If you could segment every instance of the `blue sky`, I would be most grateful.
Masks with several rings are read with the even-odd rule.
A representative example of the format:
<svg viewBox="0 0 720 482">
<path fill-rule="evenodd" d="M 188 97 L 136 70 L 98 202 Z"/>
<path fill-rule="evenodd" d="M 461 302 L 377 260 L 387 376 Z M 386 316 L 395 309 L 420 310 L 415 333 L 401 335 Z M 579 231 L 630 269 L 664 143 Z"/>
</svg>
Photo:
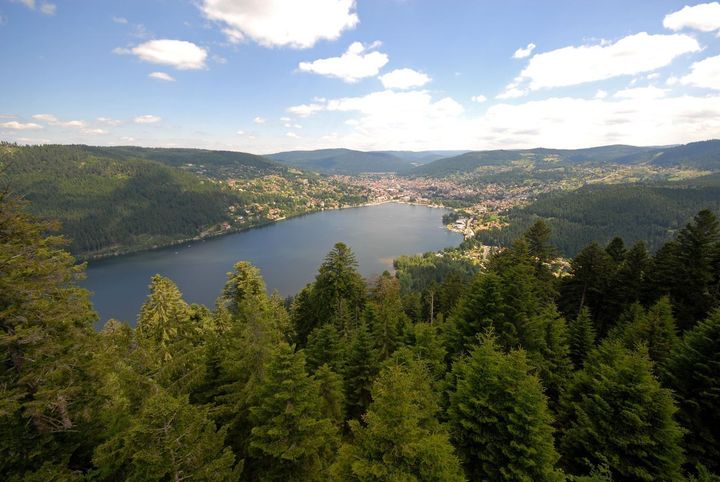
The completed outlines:
<svg viewBox="0 0 720 482">
<path fill-rule="evenodd" d="M 658 0 L 609 1 L 313 0 L 67 0 L 0 0 L 0 139 L 28 143 L 124 144 L 218 148 L 263 153 L 292 149 L 343 147 L 362 149 L 473 149 L 527 147 L 576 147 L 616 143 L 644 145 L 677 143 L 720 137 L 720 3 L 693 3 Z"/>
</svg>

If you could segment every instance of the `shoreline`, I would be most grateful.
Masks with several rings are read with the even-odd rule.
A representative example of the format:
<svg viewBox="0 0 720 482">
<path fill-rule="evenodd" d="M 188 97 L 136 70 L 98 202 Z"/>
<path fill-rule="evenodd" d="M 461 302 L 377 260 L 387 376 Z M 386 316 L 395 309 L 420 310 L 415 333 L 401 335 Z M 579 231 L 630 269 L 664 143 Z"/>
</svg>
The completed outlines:
<svg viewBox="0 0 720 482">
<path fill-rule="evenodd" d="M 150 247 L 134 248 L 130 248 L 111 253 L 85 256 L 79 255 L 73 255 L 78 263 L 89 263 L 134 254 L 154 251 L 181 245 L 187 243 L 193 243 L 239 233 L 272 225 L 287 220 L 328 211 L 369 207 L 387 204 L 403 204 L 442 209 L 453 209 L 438 204 L 397 200 L 385 200 L 383 201 L 373 201 L 355 205 L 326 208 L 319 209 L 291 215 L 275 220 L 270 220 L 253 225 L 240 228 L 235 228 L 220 232 L 180 239 L 171 242 L 159 244 Z M 453 231 L 446 226 L 444 227 L 450 231 Z"/>
</svg>

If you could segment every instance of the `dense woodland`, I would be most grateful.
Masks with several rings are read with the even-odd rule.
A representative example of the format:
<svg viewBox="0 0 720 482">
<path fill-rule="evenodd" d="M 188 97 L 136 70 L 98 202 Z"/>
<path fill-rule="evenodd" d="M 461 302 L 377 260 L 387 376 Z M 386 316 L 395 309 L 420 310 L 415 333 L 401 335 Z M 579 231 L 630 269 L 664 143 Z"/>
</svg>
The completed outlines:
<svg viewBox="0 0 720 482">
<path fill-rule="evenodd" d="M 23 146 L 0 142 L 0 189 L 9 189 L 31 202 L 29 210 L 41 218 L 61 221 L 63 234 L 70 240 L 69 249 L 75 255 L 86 257 L 151 248 L 196 237 L 203 234 L 223 232 L 222 223 L 236 230 L 272 222 L 266 215 L 270 206 L 288 216 L 308 212 L 307 197 L 315 197 L 327 202 L 355 205 L 367 199 L 355 190 L 329 184 L 317 175 L 295 172 L 266 158 L 240 152 L 134 147 L 99 147 L 80 145 L 51 145 Z M 290 186 L 281 190 L 270 190 L 262 181 L 263 176 L 276 177 Z M 230 189 L 223 180 L 257 181 L 241 189 Z"/>
<path fill-rule="evenodd" d="M 0 200 L 0 472 L 9 481 L 353 480 L 365 481 L 560 480 L 718 480 L 720 457 L 720 226 L 712 212 L 704 210 L 652 256 L 642 242 L 627 247 L 619 237 L 605 246 L 590 244 L 576 255 L 566 276 L 557 276 L 548 266 L 555 254 L 548 227 L 540 221 L 476 273 L 465 265 L 433 256 L 399 259 L 397 277 L 387 273 L 371 281 L 360 277 L 352 250 L 338 242 L 319 268 L 315 281 L 288 302 L 268 294 L 258 269 L 240 260 L 230 273 L 214 308 L 187 304 L 173 281 L 155 275 L 135 328 L 110 320 L 98 333 L 88 293 L 75 284 L 84 271 L 64 249 L 63 239 L 47 234 L 53 227 L 30 216 L 24 204 L 6 194 Z"/>
<path fill-rule="evenodd" d="M 552 228 L 551 241 L 565 256 L 574 256 L 585 246 L 593 241 L 608 242 L 615 236 L 620 236 L 630 244 L 642 240 L 652 252 L 659 248 L 679 231 L 693 214 L 704 208 L 720 213 L 720 175 L 713 174 L 683 181 L 645 184 L 589 185 L 574 191 L 555 192 L 543 196 L 526 206 L 513 209 L 507 214 L 509 225 L 505 227 L 477 233 L 477 239 L 489 245 L 508 245 L 538 220 L 542 220 Z"/>
</svg>

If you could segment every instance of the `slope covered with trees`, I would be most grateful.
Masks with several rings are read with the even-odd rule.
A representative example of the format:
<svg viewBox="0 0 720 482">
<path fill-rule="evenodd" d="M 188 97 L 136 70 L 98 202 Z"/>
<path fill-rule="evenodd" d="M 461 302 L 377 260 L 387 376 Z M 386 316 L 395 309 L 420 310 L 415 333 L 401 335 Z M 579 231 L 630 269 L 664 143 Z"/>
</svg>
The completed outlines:
<svg viewBox="0 0 720 482">
<path fill-rule="evenodd" d="M 573 256 L 584 246 L 594 241 L 605 244 L 617 235 L 631 244 L 637 241 L 644 241 L 652 251 L 656 249 L 680 230 L 693 214 L 706 207 L 720 213 L 720 176 L 715 174 L 686 181 L 658 184 L 587 185 L 575 191 L 557 192 L 543 196 L 526 206 L 510 210 L 507 214 L 509 226 L 476 233 L 481 242 L 490 245 L 508 245 L 537 220 L 542 219 L 553 229 L 552 241 L 565 255 Z"/>
<path fill-rule="evenodd" d="M 322 149 L 309 151 L 293 151 L 271 154 L 266 157 L 282 163 L 304 169 L 327 173 L 350 174 L 356 174 L 368 172 L 394 172 L 411 167 L 410 162 L 391 153 L 379 152 L 366 152 L 347 149 Z"/>
<path fill-rule="evenodd" d="M 46 234 L 51 226 L 33 219 L 15 197 L 0 196 L 0 433 L 0 472 L 7 481 L 63 480 L 226 481 L 402 480 L 407 481 L 514 480 L 717 480 L 719 470 L 720 392 L 720 222 L 704 209 L 653 257 L 640 242 L 628 249 L 619 237 L 606 246 L 591 243 L 572 260 L 568 273 L 559 277 L 551 268 L 555 250 L 547 227 L 539 222 L 505 250 L 493 256 L 482 271 L 470 274 L 463 266 L 406 259 L 401 266 L 403 281 L 387 272 L 375 280 L 362 280 L 352 250 L 338 242 L 319 268 L 316 280 L 289 302 L 267 294 L 260 272 L 247 262 L 237 262 L 213 309 L 186 303 L 172 280 L 155 275 L 135 329 L 110 319 L 99 333 L 92 329 L 95 317 L 86 291 L 76 287 L 83 270 L 63 248 L 61 239 Z M 430 310 L 416 308 L 433 304 L 433 292 L 456 294 Z M 409 268 L 416 261 L 423 264 L 422 271 Z"/>
<path fill-rule="evenodd" d="M 222 223 L 231 221 L 228 207 L 239 202 L 232 193 L 226 192 L 211 182 L 156 162 L 137 158 L 107 157 L 84 146 L 19 146 L 4 144 L 0 148 L 4 188 L 8 188 L 32 202 L 30 210 L 45 219 L 56 219 L 62 223 L 62 231 L 71 241 L 70 248 L 73 253 L 90 254 L 129 247 L 142 248 L 195 236 Z"/>
</svg>

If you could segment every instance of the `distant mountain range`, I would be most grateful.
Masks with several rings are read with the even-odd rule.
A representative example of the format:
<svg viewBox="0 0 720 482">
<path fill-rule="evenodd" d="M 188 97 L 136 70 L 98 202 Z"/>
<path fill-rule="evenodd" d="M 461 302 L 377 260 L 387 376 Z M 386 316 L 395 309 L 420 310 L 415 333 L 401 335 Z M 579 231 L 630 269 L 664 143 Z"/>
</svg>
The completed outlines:
<svg viewBox="0 0 720 482">
<path fill-rule="evenodd" d="M 662 167 L 679 166 L 713 171 L 720 170 L 720 140 L 710 140 L 677 146 L 663 146 L 641 147 L 622 145 L 613 145 L 571 150 L 538 148 L 532 149 L 472 151 L 454 157 L 439 159 L 411 170 L 407 174 L 419 176 L 441 177 L 453 174 L 467 173 L 484 166 L 503 166 L 515 163 L 530 162 L 537 164 L 556 164 L 560 165 L 610 162 L 624 164 L 648 163 Z"/>
<path fill-rule="evenodd" d="M 647 163 L 663 167 L 680 166 L 705 170 L 720 170 L 720 140 L 709 140 L 676 146 L 654 146 L 642 147 L 626 145 L 612 145 L 578 149 L 556 149 L 546 148 L 472 151 L 450 151 L 446 150 L 428 151 L 362 151 L 346 149 L 325 149 L 305 151 L 290 151 L 267 155 L 265 157 L 282 164 L 313 171 L 340 174 L 385 173 L 393 172 L 413 176 L 443 177 L 448 175 L 467 173 L 484 166 L 507 166 L 531 162 L 536 165 L 558 165 L 600 163 L 636 164 Z"/>
</svg>

